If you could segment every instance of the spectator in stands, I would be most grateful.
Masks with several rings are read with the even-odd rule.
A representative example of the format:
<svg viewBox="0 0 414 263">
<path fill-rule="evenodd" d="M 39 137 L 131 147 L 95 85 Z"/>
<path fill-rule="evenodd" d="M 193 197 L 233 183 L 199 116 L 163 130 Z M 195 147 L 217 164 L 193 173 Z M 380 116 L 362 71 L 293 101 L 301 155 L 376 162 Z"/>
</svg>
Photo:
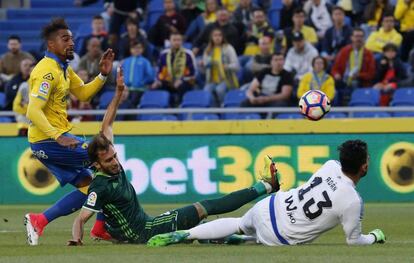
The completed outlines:
<svg viewBox="0 0 414 263">
<path fill-rule="evenodd" d="M 137 20 L 130 18 L 126 19 L 126 25 L 127 31 L 121 35 L 119 46 L 119 58 L 123 59 L 127 57 L 131 56 L 130 49 L 130 44 L 133 43 L 140 42 L 144 44 L 144 55 L 148 60 L 152 61 L 153 59 L 145 31 L 139 28 Z"/>
<path fill-rule="evenodd" d="M 327 63 L 326 59 L 321 56 L 316 56 L 312 61 L 312 71 L 305 74 L 302 78 L 299 85 L 297 92 L 297 98 L 300 99 L 304 93 L 310 90 L 319 90 L 325 93 L 332 103 L 335 96 L 335 86 L 334 79 L 326 72 L 327 68 Z"/>
<path fill-rule="evenodd" d="M 381 59 L 377 62 L 375 82 L 374 88 L 381 90 L 381 95 L 380 106 L 388 106 L 391 97 L 393 93 L 398 86 L 400 81 L 404 80 L 407 77 L 405 68 L 402 62 L 398 56 L 398 47 L 391 43 L 387 43 L 383 48 L 383 54 Z"/>
<path fill-rule="evenodd" d="M 323 39 L 326 32 L 333 24 L 331 19 L 332 5 L 328 1 L 324 0 L 312 0 L 308 1 L 304 8 L 308 15 L 308 20 L 310 24 L 316 31 L 317 35 L 319 39 Z"/>
<path fill-rule="evenodd" d="M 292 46 L 292 40 L 294 33 L 299 32 L 303 34 L 305 40 L 313 45 L 317 45 L 318 39 L 317 34 L 313 28 L 305 25 L 305 17 L 306 19 L 305 13 L 303 9 L 296 9 L 292 18 L 293 22 L 293 27 L 288 28 L 284 29 L 284 38 L 282 44 L 283 48 L 285 51 L 289 50 Z"/>
<path fill-rule="evenodd" d="M 100 41 L 101 47 L 102 50 L 106 50 L 108 47 L 108 34 L 105 28 L 105 24 L 104 20 L 101 15 L 98 15 L 94 16 L 91 23 L 92 33 L 84 38 L 83 44 L 78 56 L 82 57 L 87 51 L 87 44 L 90 38 L 96 38 Z"/>
<path fill-rule="evenodd" d="M 101 11 L 101 15 L 104 21 L 105 25 L 105 29 L 108 31 L 110 29 L 110 25 L 114 12 L 114 6 L 113 2 L 110 3 L 105 5 L 105 9 L 102 13 Z"/>
<path fill-rule="evenodd" d="M 247 64 L 246 66 L 252 74 L 256 77 L 258 73 L 259 73 L 265 69 L 266 69 L 270 68 L 270 64 L 272 55 L 272 40 L 270 37 L 264 36 L 263 37 L 259 39 L 259 50 L 260 52 L 253 57 L 251 59 Z"/>
<path fill-rule="evenodd" d="M 100 42 L 98 38 L 91 38 L 88 42 L 87 49 L 87 53 L 80 59 L 79 66 L 79 70 L 84 70 L 88 73 L 89 81 L 95 76 L 99 74 L 100 70 L 99 69 L 99 63 L 101 56 L 103 52 L 101 48 Z M 113 88 L 114 83 L 114 79 L 113 74 L 109 74 L 102 90 L 97 94 L 101 94 L 104 90 L 109 88 Z M 92 104 L 95 106 L 97 102 L 98 96 L 94 96 Z"/>
<path fill-rule="evenodd" d="M 252 22 L 253 18 L 253 13 L 256 8 L 257 8 L 252 2 L 252 0 L 240 0 L 240 2 L 238 6 L 234 12 L 233 13 L 233 21 L 235 24 L 245 28 L 249 27 Z"/>
<path fill-rule="evenodd" d="M 331 74 L 334 78 L 336 82 L 335 85 L 338 91 L 343 92 L 342 104 L 346 104 L 353 89 L 359 87 L 367 87 L 371 86 L 375 75 L 375 60 L 372 52 L 364 47 L 364 31 L 360 28 L 354 28 L 351 37 L 351 43 L 341 49 L 336 58 L 331 71 Z"/>
<path fill-rule="evenodd" d="M 243 90 L 247 89 L 250 85 L 251 80 L 259 73 L 265 69 L 270 68 L 270 65 L 272 53 L 272 38 L 264 36 L 259 39 L 259 53 L 252 57 L 250 59 L 242 69 L 243 71 L 243 83 L 247 83 L 240 88 Z"/>
<path fill-rule="evenodd" d="M 202 2 L 204 1 L 198 0 L 182 0 L 180 5 L 179 8 L 181 14 L 186 20 L 186 24 L 189 25 L 204 11 L 205 3 Z"/>
<path fill-rule="evenodd" d="M 186 29 L 186 21 L 184 17 L 178 12 L 177 12 L 174 0 L 164 0 L 164 9 L 165 13 L 159 17 L 156 23 L 150 30 L 148 38 L 151 43 L 160 48 L 167 47 L 169 46 L 168 41 L 171 33 L 177 33 L 184 34 Z"/>
<path fill-rule="evenodd" d="M 183 36 L 178 32 L 173 32 L 170 36 L 171 47 L 163 51 L 160 56 L 158 63 L 159 67 L 157 75 L 157 79 L 152 86 L 153 90 L 158 88 L 169 91 L 172 96 L 172 104 L 175 106 L 179 105 L 185 92 L 192 90 L 194 88 L 196 68 L 195 60 L 194 56 L 190 50 L 183 48 Z"/>
<path fill-rule="evenodd" d="M 283 54 L 279 53 L 272 54 L 271 63 L 271 68 L 265 69 L 261 72 L 258 75 L 253 81 L 246 94 L 247 100 L 242 103 L 242 107 L 264 107 L 287 106 L 289 105 L 294 83 L 292 75 L 284 69 L 284 59 Z"/>
<path fill-rule="evenodd" d="M 19 136 L 27 136 L 28 127 L 30 122 L 26 116 L 27 108 L 29 101 L 29 93 L 30 89 L 27 81 L 29 76 L 35 65 L 33 61 L 29 59 L 24 59 L 21 63 L 21 74 L 27 75 L 27 78 L 17 86 L 18 88 L 16 95 L 13 99 L 12 104 L 12 109 L 16 114 L 15 118 L 17 123 L 18 133 Z"/>
<path fill-rule="evenodd" d="M 338 0 L 336 4 L 338 6 L 344 9 L 346 16 L 350 17 L 352 22 L 352 26 L 359 26 L 363 21 L 363 14 L 365 6 L 372 0 Z"/>
<path fill-rule="evenodd" d="M 400 28 L 403 38 L 401 49 L 401 57 L 403 61 L 407 61 L 411 50 L 414 46 L 414 0 L 398 0 L 395 10 L 394 15 L 396 19 L 400 22 Z"/>
<path fill-rule="evenodd" d="M 236 74 L 240 67 L 236 52 L 232 45 L 228 43 L 221 29 L 217 28 L 212 30 L 208 45 L 203 54 L 202 67 L 204 69 L 206 77 L 206 83 L 204 90 L 215 93 L 217 106 L 221 105 L 224 99 L 225 94 L 227 90 L 237 88 L 239 87 L 238 79 Z"/>
<path fill-rule="evenodd" d="M 130 50 L 131 56 L 127 58 L 123 61 L 122 65 L 124 72 L 124 78 L 125 84 L 128 88 L 129 92 L 129 100 L 135 108 L 138 104 L 142 95 L 149 85 L 153 83 L 155 79 L 155 73 L 149 60 L 143 57 L 145 46 L 142 42 L 132 42 Z"/>
<path fill-rule="evenodd" d="M 392 43 L 398 47 L 401 45 L 402 40 L 402 36 L 397 31 L 394 27 L 394 18 L 392 13 L 388 13 L 383 16 L 381 24 L 382 24 L 382 27 L 375 31 L 371 33 L 366 42 L 366 48 L 371 51 L 375 53 L 383 53 L 383 48 L 387 43 Z"/>
<path fill-rule="evenodd" d="M 252 56 L 256 55 L 259 51 L 258 42 L 261 37 L 266 36 L 273 39 L 274 35 L 273 28 L 268 24 L 265 12 L 261 9 L 255 9 L 253 12 L 253 18 L 252 23 L 248 25 L 247 32 L 247 41 L 244 53 L 245 56 Z"/>
<path fill-rule="evenodd" d="M 207 26 L 205 28 L 194 42 L 193 45 L 193 53 L 198 56 L 204 49 L 209 40 L 212 30 L 218 28 L 223 32 L 224 38 L 228 40 L 229 44 L 235 49 L 238 55 L 242 54 L 244 50 L 244 46 L 245 38 L 238 30 L 230 21 L 230 14 L 226 9 L 222 8 L 217 11 L 217 20 L 215 23 L 211 23 Z"/>
<path fill-rule="evenodd" d="M 93 37 L 88 40 L 87 47 L 87 53 L 83 56 L 81 58 L 79 65 L 79 70 L 86 70 L 88 74 L 89 78 L 89 82 L 92 76 L 96 76 L 96 74 L 99 74 L 99 64 L 100 58 L 103 53 L 101 46 L 100 40 L 97 38 Z"/>
<path fill-rule="evenodd" d="M 198 15 L 196 19 L 190 24 L 185 34 L 185 39 L 190 42 L 192 42 L 203 31 L 206 25 L 216 22 L 217 17 L 216 13 L 218 9 L 218 5 L 217 0 L 206 0 L 205 3 L 205 10 L 202 14 Z"/>
<path fill-rule="evenodd" d="M 379 27 L 385 13 L 389 13 L 392 12 L 392 7 L 389 5 L 388 0 L 373 0 L 369 2 L 365 8 L 363 17 L 365 22 L 361 27 L 364 29 L 366 37 L 367 36 L 369 36 L 371 32 L 376 31 Z"/>
<path fill-rule="evenodd" d="M 29 58 L 24 58 L 20 63 L 20 69 L 19 73 L 14 76 L 11 80 L 6 83 L 5 88 L 5 103 L 4 110 L 10 111 L 13 107 L 13 102 L 15 98 L 20 86 L 28 80 L 34 64 L 34 60 L 33 60 Z"/>
<path fill-rule="evenodd" d="M 19 73 L 20 69 L 21 61 L 25 59 L 29 59 L 35 61 L 32 55 L 28 53 L 21 50 L 21 40 L 19 36 L 15 35 L 8 36 L 8 43 L 7 47 L 9 51 L 1 56 L 1 62 L 2 60 L 0 71 L 2 78 L 9 80 L 15 75 Z"/>
<path fill-rule="evenodd" d="M 138 20 L 143 14 L 148 1 L 144 0 L 127 0 L 129 1 L 121 0 L 112 0 L 113 4 L 113 13 L 109 29 L 109 45 L 116 50 L 116 48 L 121 27 L 125 22 L 128 17 Z M 105 7 L 109 7 L 111 1 L 105 1 Z M 92 0 L 85 0 L 90 2 Z M 97 0 L 92 1 L 96 2 Z"/>
<path fill-rule="evenodd" d="M 286 62 L 284 65 L 284 69 L 289 72 L 293 75 L 296 81 L 301 80 L 302 76 L 312 70 L 312 61 L 318 54 L 317 49 L 305 40 L 303 34 L 300 32 L 295 32 L 292 39 L 293 43 L 293 47 L 288 51 L 286 58 Z"/>
<path fill-rule="evenodd" d="M 221 0 L 222 6 L 231 13 L 233 13 L 237 8 L 240 3 L 241 0 Z"/>
<path fill-rule="evenodd" d="M 78 100 L 73 94 L 70 94 L 70 102 L 68 106 L 70 109 L 77 110 L 88 110 L 93 109 L 91 103 L 86 101 L 86 102 Z M 70 119 L 71 122 L 92 121 L 96 120 L 95 119 L 95 116 L 91 115 L 80 115 L 76 116 L 71 116 Z M 86 83 L 89 82 L 89 76 L 87 71 L 85 70 L 81 70 L 77 71 L 78 76 Z"/>
<path fill-rule="evenodd" d="M 294 0 L 282 0 L 282 8 L 280 14 L 280 28 L 282 29 L 289 28 L 293 27 L 293 23 L 292 18 L 294 14 L 294 11 L 299 8 L 299 4 Z"/>
<path fill-rule="evenodd" d="M 333 26 L 326 31 L 323 41 L 322 48 L 322 55 L 328 62 L 332 62 L 337 54 L 341 48 L 350 43 L 350 39 L 352 32 L 351 26 L 345 24 L 345 14 L 344 10 L 340 7 L 333 7 L 332 14 Z"/>
</svg>

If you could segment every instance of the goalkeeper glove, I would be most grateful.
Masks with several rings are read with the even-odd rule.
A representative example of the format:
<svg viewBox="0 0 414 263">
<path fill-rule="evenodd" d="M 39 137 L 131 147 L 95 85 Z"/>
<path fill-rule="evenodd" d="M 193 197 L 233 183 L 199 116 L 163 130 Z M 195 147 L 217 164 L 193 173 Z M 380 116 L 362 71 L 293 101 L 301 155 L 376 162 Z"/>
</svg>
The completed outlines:
<svg viewBox="0 0 414 263">
<path fill-rule="evenodd" d="M 378 229 L 376 229 L 368 233 L 374 236 L 375 238 L 375 242 L 373 243 L 385 243 L 386 237 L 382 230 Z"/>
</svg>

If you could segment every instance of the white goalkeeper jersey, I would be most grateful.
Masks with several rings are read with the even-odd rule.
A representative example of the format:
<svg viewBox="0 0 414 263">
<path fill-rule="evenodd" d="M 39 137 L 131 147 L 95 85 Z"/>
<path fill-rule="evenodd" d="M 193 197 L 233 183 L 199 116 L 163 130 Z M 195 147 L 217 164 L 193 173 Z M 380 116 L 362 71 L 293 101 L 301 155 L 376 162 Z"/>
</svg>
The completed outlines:
<svg viewBox="0 0 414 263">
<path fill-rule="evenodd" d="M 300 187 L 285 192 L 279 191 L 275 197 L 271 199 L 269 207 L 272 226 L 276 236 L 281 243 L 293 245 L 312 241 L 325 232 L 341 223 L 345 233 L 348 244 L 373 244 L 376 238 L 372 235 L 362 235 L 361 230 L 361 222 L 363 215 L 363 202 L 355 188 L 353 181 L 342 173 L 340 163 L 331 159 L 325 163 L 305 184 Z"/>
</svg>

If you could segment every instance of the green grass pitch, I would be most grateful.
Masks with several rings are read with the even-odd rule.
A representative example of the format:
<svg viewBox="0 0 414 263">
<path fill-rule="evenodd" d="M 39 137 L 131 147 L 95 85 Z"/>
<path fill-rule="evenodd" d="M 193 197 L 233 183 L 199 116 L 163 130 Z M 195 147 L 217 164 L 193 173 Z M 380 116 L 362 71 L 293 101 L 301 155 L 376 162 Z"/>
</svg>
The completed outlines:
<svg viewBox="0 0 414 263">
<path fill-rule="evenodd" d="M 113 263 L 122 262 L 222 262 L 319 262 L 414 262 L 414 203 L 394 203 L 392 204 L 366 204 L 363 225 L 364 234 L 375 228 L 380 228 L 387 234 L 387 243 L 383 245 L 376 245 L 364 247 L 350 247 L 345 244 L 344 235 L 340 226 L 324 234 L 312 244 L 306 245 L 286 247 L 267 247 L 259 245 L 242 245 L 238 246 L 218 245 L 201 245 L 196 243 L 189 245 L 176 245 L 163 248 L 148 248 L 143 245 L 115 245 L 103 242 L 95 242 L 89 239 L 86 231 L 85 245 L 81 247 L 66 247 L 65 243 L 71 236 L 71 226 L 74 215 L 59 219 L 51 223 L 46 229 L 38 247 L 29 247 L 25 242 L 25 235 L 23 223 L 23 215 L 28 211 L 42 211 L 43 206 L 0 206 L 0 262 L 21 262 L 30 263 L 45 262 L 58 263 L 75 262 L 79 263 L 94 262 L 109 262 Z M 143 205 L 147 212 L 151 215 L 155 215 L 179 206 L 169 205 Z M 249 205 L 226 216 L 239 216 L 250 207 Z M 91 226 L 92 222 L 87 224 L 87 232 Z M 216 218 L 212 216 L 209 220 Z"/>
</svg>

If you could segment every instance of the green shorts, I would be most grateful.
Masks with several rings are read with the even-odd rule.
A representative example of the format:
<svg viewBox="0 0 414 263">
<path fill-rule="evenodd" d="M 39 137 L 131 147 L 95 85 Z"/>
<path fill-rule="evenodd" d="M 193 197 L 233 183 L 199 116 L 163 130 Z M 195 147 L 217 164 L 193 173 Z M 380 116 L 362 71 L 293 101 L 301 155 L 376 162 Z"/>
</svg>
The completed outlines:
<svg viewBox="0 0 414 263">
<path fill-rule="evenodd" d="M 151 218 L 147 221 L 144 229 L 140 236 L 141 238 L 139 243 L 145 243 L 153 236 L 158 234 L 167 233 L 179 230 L 185 230 L 194 227 L 199 224 L 200 220 L 197 210 L 194 205 L 190 205 L 179 209 L 169 211 L 153 218 Z"/>
</svg>

